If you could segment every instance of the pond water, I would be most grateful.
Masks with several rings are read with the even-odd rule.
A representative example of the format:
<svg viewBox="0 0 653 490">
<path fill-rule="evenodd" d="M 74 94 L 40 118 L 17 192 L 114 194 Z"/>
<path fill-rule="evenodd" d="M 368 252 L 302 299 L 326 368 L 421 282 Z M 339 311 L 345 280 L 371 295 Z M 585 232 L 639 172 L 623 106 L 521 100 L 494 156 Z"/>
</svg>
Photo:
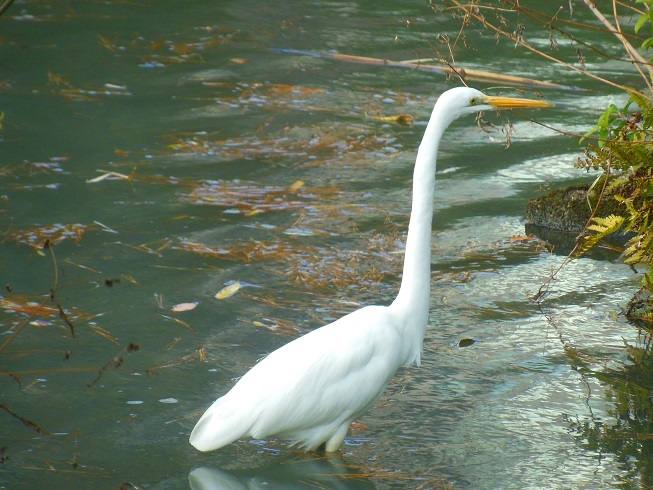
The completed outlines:
<svg viewBox="0 0 653 490">
<path fill-rule="evenodd" d="M 558 275 L 541 307 L 528 300 L 563 260 L 540 241 L 524 237 L 524 204 L 547 188 L 588 180 L 573 164 L 582 153 L 577 140 L 510 114 L 512 146 L 508 150 L 498 115 L 485 116 L 500 128 L 487 134 L 469 117 L 455 123 L 447 133 L 438 159 L 432 257 L 432 307 L 420 368 L 403 369 L 374 408 L 353 427 L 338 458 L 298 453 L 282 441 L 240 441 L 212 453 L 201 454 L 187 443 L 190 431 L 205 408 L 263 355 L 306 332 L 365 304 L 389 304 L 398 290 L 415 152 L 434 102 L 452 83 L 432 73 L 330 61 L 269 51 L 270 47 L 328 51 L 399 60 L 429 53 L 436 33 L 456 36 L 460 25 L 448 15 L 431 11 L 427 2 L 314 2 L 288 1 L 17 2 L 2 16 L 0 109 L 4 114 L 0 145 L 0 265 L 3 289 L 0 300 L 0 488 L 254 488 L 591 488 L 640 485 L 638 451 L 614 451 L 596 442 L 591 428 L 618 426 L 608 380 L 587 374 L 593 369 L 620 369 L 626 358 L 625 342 L 638 343 L 638 332 L 618 315 L 640 280 L 621 263 L 585 258 L 570 263 Z M 529 115 L 563 131 L 584 133 L 615 95 L 486 35 L 469 33 L 476 49 L 461 51 L 459 62 L 469 67 L 593 88 L 598 92 L 540 91 L 556 108 Z M 382 117 L 413 115 L 414 127 L 393 124 Z M 594 69 L 614 76 L 615 67 L 607 63 Z M 458 347 L 463 339 L 474 339 L 473 346 Z"/>
</svg>

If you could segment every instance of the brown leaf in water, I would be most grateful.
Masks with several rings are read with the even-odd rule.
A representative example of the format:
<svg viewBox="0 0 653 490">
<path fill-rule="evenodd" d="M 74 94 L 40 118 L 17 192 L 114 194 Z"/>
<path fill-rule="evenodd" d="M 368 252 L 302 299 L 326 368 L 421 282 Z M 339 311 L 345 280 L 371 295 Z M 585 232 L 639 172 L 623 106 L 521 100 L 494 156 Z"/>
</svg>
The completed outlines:
<svg viewBox="0 0 653 490">
<path fill-rule="evenodd" d="M 33 302 L 27 297 L 14 297 L 11 299 L 4 298 L 0 299 L 0 308 L 18 313 L 22 313 L 35 316 L 50 317 L 56 316 L 60 313 L 58 309 Z"/>
<path fill-rule="evenodd" d="M 292 283 L 312 289 L 318 289 L 333 286 L 341 289 L 355 284 L 362 289 L 376 285 L 390 277 L 396 277 L 399 272 L 401 255 L 396 252 L 401 246 L 397 237 L 392 232 L 368 238 L 355 252 L 341 250 L 327 245 L 319 246 L 309 246 L 293 240 L 292 242 L 282 241 L 265 242 L 259 241 L 235 242 L 228 247 L 216 248 L 192 241 L 183 240 L 174 248 L 184 250 L 204 256 L 249 263 L 264 260 L 275 261 L 285 265 L 285 274 Z"/>
<path fill-rule="evenodd" d="M 405 149 L 397 139 L 395 130 L 388 130 L 388 134 L 384 134 L 379 128 L 373 128 L 366 124 L 336 124 L 332 123 L 309 126 L 293 126 L 276 133 L 267 135 L 259 131 L 255 134 L 238 138 L 221 139 L 215 134 L 203 132 L 189 134 L 181 133 L 168 135 L 168 148 L 176 154 L 195 153 L 225 159 L 252 159 L 263 158 L 268 162 L 284 166 L 295 165 L 309 166 L 318 165 L 349 165 L 355 162 L 357 166 L 377 166 L 381 155 L 392 156 Z"/>
<path fill-rule="evenodd" d="M 291 94 L 312 95 L 324 93 L 325 91 L 324 89 L 320 89 L 298 86 L 294 85 L 280 84 L 274 84 L 266 88 L 268 93 L 276 95 L 286 95 Z"/>
<path fill-rule="evenodd" d="M 203 183 L 192 191 L 188 197 L 193 204 L 208 204 L 222 206 L 228 208 L 230 212 L 244 214 L 250 216 L 268 211 L 277 211 L 303 208 L 306 204 L 296 198 L 301 197 L 297 193 L 302 186 L 296 183 L 287 188 L 269 185 L 262 185 L 251 182 L 243 181 L 232 182 L 228 181 L 212 181 Z"/>
<path fill-rule="evenodd" d="M 88 229 L 87 225 L 75 224 L 54 224 L 47 226 L 39 227 L 22 230 L 8 230 L 5 234 L 5 240 L 11 240 L 17 243 L 30 246 L 37 250 L 41 250 L 46 242 L 50 245 L 55 244 L 67 239 L 71 239 L 79 244 L 83 235 Z"/>
</svg>

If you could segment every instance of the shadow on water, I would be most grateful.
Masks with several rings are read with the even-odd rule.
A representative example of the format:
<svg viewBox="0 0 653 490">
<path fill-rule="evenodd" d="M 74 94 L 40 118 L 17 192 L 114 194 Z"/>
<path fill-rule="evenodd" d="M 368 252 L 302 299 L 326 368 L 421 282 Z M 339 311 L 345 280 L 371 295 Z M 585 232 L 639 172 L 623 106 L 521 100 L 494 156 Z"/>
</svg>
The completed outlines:
<svg viewBox="0 0 653 490">
<path fill-rule="evenodd" d="M 532 234 L 549 244 L 552 252 L 558 255 L 565 256 L 569 255 L 576 247 L 580 232 L 561 231 L 539 226 L 531 223 L 525 223 L 525 233 L 528 235 Z M 614 234 L 603 239 L 600 246 L 594 248 L 588 251 L 585 256 L 598 260 L 603 260 L 614 261 L 618 259 L 624 247 L 624 244 L 633 236 L 630 234 Z"/>
</svg>

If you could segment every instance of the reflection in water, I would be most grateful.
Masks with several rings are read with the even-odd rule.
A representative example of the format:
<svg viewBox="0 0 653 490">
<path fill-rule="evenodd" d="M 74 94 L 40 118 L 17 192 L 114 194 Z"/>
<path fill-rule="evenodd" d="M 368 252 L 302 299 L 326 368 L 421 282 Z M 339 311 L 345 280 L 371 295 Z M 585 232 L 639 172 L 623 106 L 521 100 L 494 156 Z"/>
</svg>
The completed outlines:
<svg viewBox="0 0 653 490">
<path fill-rule="evenodd" d="M 618 479 L 624 485 L 636 485 L 648 489 L 653 483 L 653 356 L 651 350 L 653 339 L 650 334 L 645 333 L 638 345 L 627 345 L 628 363 L 621 367 L 595 371 L 588 370 L 588 374 L 597 378 L 609 386 L 606 390 L 606 397 L 614 406 L 610 413 L 614 418 L 607 419 L 593 418 L 588 420 L 568 419 L 572 432 L 587 449 L 597 454 L 601 458 L 606 454 L 614 454 L 618 463 L 625 472 Z"/>
<path fill-rule="evenodd" d="M 208 467 L 199 467 L 192 470 L 188 477 L 190 487 L 194 490 L 228 490 L 251 489 L 313 489 L 318 488 L 341 489 L 369 489 L 376 488 L 374 484 L 368 481 L 368 476 L 348 467 L 342 459 L 332 457 L 316 458 L 302 457 L 293 457 L 261 467 L 227 471 Z"/>
</svg>

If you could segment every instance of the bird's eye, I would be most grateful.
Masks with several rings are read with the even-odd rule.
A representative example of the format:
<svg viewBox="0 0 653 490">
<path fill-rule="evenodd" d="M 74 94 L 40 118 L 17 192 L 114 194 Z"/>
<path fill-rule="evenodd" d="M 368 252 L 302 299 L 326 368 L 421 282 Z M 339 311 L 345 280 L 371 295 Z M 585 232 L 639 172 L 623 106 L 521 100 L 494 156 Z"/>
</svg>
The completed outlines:
<svg viewBox="0 0 653 490">
<path fill-rule="evenodd" d="M 472 106 L 474 106 L 478 104 L 478 99 L 476 97 L 472 97 L 471 99 L 470 97 L 469 104 Z"/>
</svg>

